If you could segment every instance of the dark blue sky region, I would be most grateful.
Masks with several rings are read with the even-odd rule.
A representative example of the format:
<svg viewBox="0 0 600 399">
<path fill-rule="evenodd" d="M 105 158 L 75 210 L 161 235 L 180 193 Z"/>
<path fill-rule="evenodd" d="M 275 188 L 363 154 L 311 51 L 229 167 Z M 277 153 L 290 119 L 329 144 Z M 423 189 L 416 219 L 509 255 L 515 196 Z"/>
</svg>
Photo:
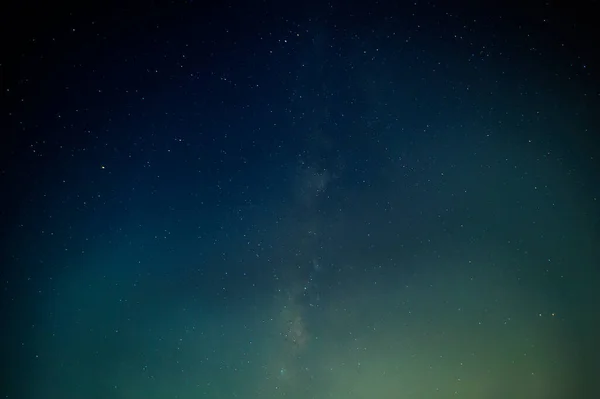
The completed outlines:
<svg viewBox="0 0 600 399">
<path fill-rule="evenodd" d="M 600 218 L 598 172 L 600 89 L 590 4 L 564 9 L 551 2 L 529 2 L 517 8 L 424 2 L 301 2 L 231 2 L 211 5 L 178 1 L 161 3 L 22 4 L 3 17 L 2 94 L 2 135 L 0 145 L 2 332 L 0 340 L 3 398 L 148 399 L 234 398 L 395 399 L 401 398 L 528 399 L 598 398 L 599 346 Z"/>
</svg>

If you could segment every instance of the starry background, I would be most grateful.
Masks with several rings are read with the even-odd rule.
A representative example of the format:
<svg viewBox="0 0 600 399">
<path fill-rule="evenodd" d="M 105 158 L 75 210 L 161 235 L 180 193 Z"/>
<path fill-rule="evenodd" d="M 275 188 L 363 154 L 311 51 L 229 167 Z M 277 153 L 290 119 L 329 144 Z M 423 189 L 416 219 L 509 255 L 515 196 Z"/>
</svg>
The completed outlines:
<svg viewBox="0 0 600 399">
<path fill-rule="evenodd" d="M 552 2 L 521 3 L 520 7 L 424 2 L 221 2 L 211 5 L 198 2 L 139 3 L 36 4 L 23 1 L 2 16 L 2 132 L 0 145 L 1 245 L 1 397 L 6 398 L 359 398 L 596 398 L 600 327 L 600 220 L 598 172 L 599 86 L 591 2 L 562 8 Z"/>
</svg>

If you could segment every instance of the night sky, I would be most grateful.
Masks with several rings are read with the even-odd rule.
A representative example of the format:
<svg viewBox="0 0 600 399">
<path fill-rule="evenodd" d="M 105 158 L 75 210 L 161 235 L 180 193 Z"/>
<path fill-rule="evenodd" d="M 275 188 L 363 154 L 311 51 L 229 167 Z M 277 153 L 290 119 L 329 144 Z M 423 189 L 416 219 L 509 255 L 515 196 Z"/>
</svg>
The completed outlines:
<svg viewBox="0 0 600 399">
<path fill-rule="evenodd" d="M 190 399 L 194 398 L 289 399 L 591 399 L 600 397 L 600 159 L 600 51 L 596 50 L 593 3 L 528 1 L 516 7 L 448 2 L 252 1 L 207 3 L 175 0 L 168 2 L 19 2 L 2 13 L 0 179 L 0 397 L 12 399 Z"/>
</svg>

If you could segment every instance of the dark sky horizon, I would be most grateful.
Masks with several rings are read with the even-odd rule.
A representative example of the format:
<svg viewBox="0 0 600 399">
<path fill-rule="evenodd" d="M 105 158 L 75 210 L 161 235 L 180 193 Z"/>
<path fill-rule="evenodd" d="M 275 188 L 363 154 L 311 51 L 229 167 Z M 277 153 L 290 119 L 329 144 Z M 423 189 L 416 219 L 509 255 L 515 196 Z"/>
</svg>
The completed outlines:
<svg viewBox="0 0 600 399">
<path fill-rule="evenodd" d="M 598 397 L 600 242 L 599 126 L 600 86 L 592 2 L 563 7 L 552 2 L 529 2 L 518 7 L 426 2 L 233 2 L 208 5 L 195 1 L 142 3 L 39 4 L 25 1 L 2 15 L 2 130 L 0 149 L 2 319 L 0 396 L 4 398 L 248 398 L 365 398 L 561 399 Z"/>
</svg>

